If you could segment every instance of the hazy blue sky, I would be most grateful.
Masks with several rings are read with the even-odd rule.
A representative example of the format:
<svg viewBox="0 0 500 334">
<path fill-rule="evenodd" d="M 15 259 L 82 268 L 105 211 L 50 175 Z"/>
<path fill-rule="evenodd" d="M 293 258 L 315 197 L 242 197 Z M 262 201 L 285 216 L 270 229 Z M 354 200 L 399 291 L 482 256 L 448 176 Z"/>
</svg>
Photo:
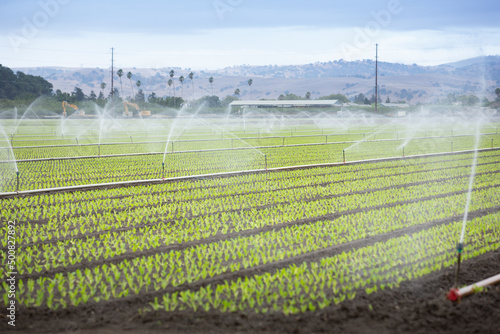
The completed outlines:
<svg viewBox="0 0 500 334">
<path fill-rule="evenodd" d="M 97 67 L 110 67 L 110 48 L 115 47 L 115 58 L 117 67 L 178 67 L 198 69 L 213 69 L 236 65 L 297 64 L 343 59 L 348 60 L 374 58 L 375 43 L 379 44 L 379 60 L 412 64 L 433 65 L 483 55 L 500 54 L 500 2 L 495 0 L 462 1 L 454 0 L 364 0 L 360 1 L 316 0 L 301 1 L 227 0 L 144 1 L 94 0 L 1 0 L 0 5 L 0 63 L 10 67 L 36 66 Z"/>
</svg>

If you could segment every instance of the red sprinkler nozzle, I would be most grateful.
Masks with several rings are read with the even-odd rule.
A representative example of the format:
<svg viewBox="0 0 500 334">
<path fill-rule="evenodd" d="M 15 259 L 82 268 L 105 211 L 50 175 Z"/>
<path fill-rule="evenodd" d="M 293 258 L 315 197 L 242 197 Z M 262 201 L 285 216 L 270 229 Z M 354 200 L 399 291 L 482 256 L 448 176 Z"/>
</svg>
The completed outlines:
<svg viewBox="0 0 500 334">
<path fill-rule="evenodd" d="M 447 297 L 450 301 L 454 302 L 458 300 L 459 301 L 461 297 L 459 290 L 455 288 L 453 288 L 447 293 Z"/>
<path fill-rule="evenodd" d="M 481 288 L 482 288 L 500 283 L 500 274 L 496 275 L 468 286 L 461 288 L 462 289 L 453 288 L 448 292 L 447 297 L 451 302 L 460 301 L 461 298 L 476 292 Z"/>
</svg>

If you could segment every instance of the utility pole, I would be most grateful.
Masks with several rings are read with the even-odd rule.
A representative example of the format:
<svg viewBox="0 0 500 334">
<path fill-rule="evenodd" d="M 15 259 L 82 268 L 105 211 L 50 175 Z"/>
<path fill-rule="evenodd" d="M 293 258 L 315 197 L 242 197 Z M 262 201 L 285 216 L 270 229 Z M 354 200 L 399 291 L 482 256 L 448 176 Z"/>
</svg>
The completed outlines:
<svg viewBox="0 0 500 334">
<path fill-rule="evenodd" d="M 378 107 L 377 109 L 378 99 L 378 44 L 376 44 L 376 65 L 375 82 L 375 113 L 377 113 Z"/>
<path fill-rule="evenodd" d="M 114 97 L 114 83 L 113 79 L 114 75 L 114 49 L 112 46 L 111 50 L 112 52 L 111 65 L 112 63 L 111 70 L 111 98 L 113 101 Z"/>
</svg>

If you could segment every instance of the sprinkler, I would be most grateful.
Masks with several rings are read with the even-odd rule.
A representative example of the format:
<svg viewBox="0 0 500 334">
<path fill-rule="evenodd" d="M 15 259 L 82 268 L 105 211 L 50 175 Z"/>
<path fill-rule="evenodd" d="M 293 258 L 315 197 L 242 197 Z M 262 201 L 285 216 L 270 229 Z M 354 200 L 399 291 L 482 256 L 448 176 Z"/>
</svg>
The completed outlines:
<svg viewBox="0 0 500 334">
<path fill-rule="evenodd" d="M 405 146 L 403 146 L 402 150 L 403 148 L 403 159 L 405 156 Z"/>
<path fill-rule="evenodd" d="M 474 159 L 473 160 L 471 174 L 469 182 L 469 191 L 467 197 L 464 216 L 463 217 L 463 222 L 459 241 L 457 245 L 457 264 L 455 278 L 454 287 L 453 285 L 452 291 L 457 290 L 458 284 L 458 279 L 460 270 L 461 256 L 464 246 L 464 240 L 466 229 L 466 224 L 468 216 L 471 199 L 471 196 L 476 168 L 477 164 L 477 148 L 479 144 L 479 140 L 477 140 L 476 143 Z M 450 291 L 449 295 L 457 293 L 453 293 Z M 476 137 L 479 138 L 479 136 Z"/>
<path fill-rule="evenodd" d="M 18 193 L 19 189 L 19 173 L 20 175 L 19 171 L 16 171 L 17 181 L 16 186 L 16 190 Z"/>
<path fill-rule="evenodd" d="M 78 138 L 75 138 L 77 146 L 79 143 L 78 142 Z"/>
<path fill-rule="evenodd" d="M 100 145 L 98 145 L 98 155 L 100 158 L 101 154 Z"/>
<path fill-rule="evenodd" d="M 345 150 L 343 150 L 343 163 L 345 164 L 346 163 L 345 154 Z"/>
<path fill-rule="evenodd" d="M 162 177 L 164 180 L 165 176 L 165 164 L 166 163 L 162 162 Z"/>
<path fill-rule="evenodd" d="M 268 168 L 267 155 L 264 155 L 265 159 L 265 168 L 267 172 Z"/>
<path fill-rule="evenodd" d="M 471 294 L 485 287 L 492 285 L 499 284 L 500 282 L 500 274 L 496 275 L 468 286 L 464 287 L 460 289 L 456 288 L 452 288 L 447 294 L 447 298 L 451 301 L 456 302 L 454 301 L 460 302 L 461 298 Z"/>
<path fill-rule="evenodd" d="M 172 140 L 172 154 L 174 151 L 174 143 Z"/>
<path fill-rule="evenodd" d="M 458 286 L 458 280 L 460 268 L 461 260 L 461 254 L 463 250 L 464 246 L 462 242 L 459 242 L 457 246 L 457 264 L 455 276 L 454 287 L 457 288 Z"/>
</svg>

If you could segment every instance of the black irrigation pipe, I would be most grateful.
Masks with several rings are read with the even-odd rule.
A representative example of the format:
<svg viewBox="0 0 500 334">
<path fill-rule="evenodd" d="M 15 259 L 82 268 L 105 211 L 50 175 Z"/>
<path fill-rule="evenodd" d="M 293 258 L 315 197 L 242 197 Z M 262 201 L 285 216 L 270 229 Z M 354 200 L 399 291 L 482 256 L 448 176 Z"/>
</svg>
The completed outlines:
<svg viewBox="0 0 500 334">
<path fill-rule="evenodd" d="M 112 188 L 143 185 L 156 184 L 160 184 L 165 182 L 194 181 L 201 179 L 205 179 L 249 174 L 264 173 L 274 171 L 281 171 L 302 169 L 324 167 L 330 167 L 361 164 L 377 162 L 394 161 L 417 158 L 438 156 L 457 155 L 476 152 L 476 150 L 466 150 L 462 151 L 425 154 L 406 156 L 380 158 L 354 161 L 316 164 L 291 166 L 271 168 L 215 173 L 194 175 L 166 178 L 156 179 L 138 180 L 81 185 L 64 187 L 40 189 L 0 193 L 0 199 L 13 197 L 17 197 L 65 192 L 80 191 L 107 188 Z M 500 148 L 488 148 L 484 149 L 478 149 L 477 152 L 483 152 L 500 150 Z"/>
</svg>

